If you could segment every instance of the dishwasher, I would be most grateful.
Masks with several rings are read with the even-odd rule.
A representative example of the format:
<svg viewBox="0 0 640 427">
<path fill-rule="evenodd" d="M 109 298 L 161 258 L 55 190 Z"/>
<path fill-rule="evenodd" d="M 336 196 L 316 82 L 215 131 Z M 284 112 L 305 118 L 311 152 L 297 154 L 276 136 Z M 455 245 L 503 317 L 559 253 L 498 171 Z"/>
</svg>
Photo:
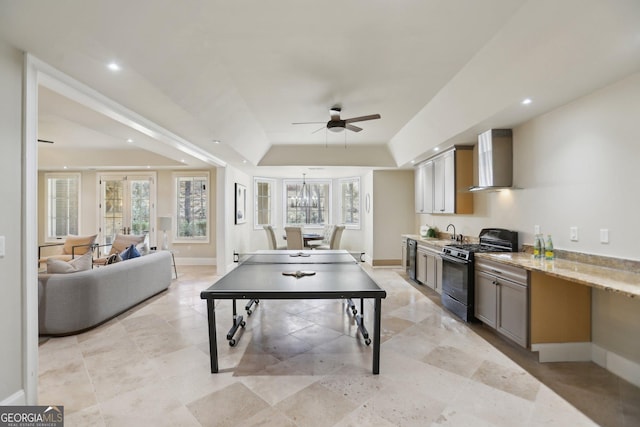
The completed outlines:
<svg viewBox="0 0 640 427">
<path fill-rule="evenodd" d="M 407 239 L 407 273 L 410 279 L 416 281 L 416 268 L 417 246 L 417 241 L 412 239 Z"/>
</svg>

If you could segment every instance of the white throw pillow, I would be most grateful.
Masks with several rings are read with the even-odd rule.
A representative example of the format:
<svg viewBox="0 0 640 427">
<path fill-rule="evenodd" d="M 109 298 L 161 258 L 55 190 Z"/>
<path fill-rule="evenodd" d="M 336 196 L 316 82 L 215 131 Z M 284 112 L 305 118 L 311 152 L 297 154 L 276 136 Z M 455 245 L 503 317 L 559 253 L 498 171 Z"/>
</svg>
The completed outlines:
<svg viewBox="0 0 640 427">
<path fill-rule="evenodd" d="M 67 262 L 62 260 L 48 259 L 47 262 L 47 274 L 63 274 L 77 272 L 76 268 Z"/>
<path fill-rule="evenodd" d="M 71 273 L 79 271 L 88 270 L 92 268 L 92 254 L 89 252 L 81 256 L 71 260 L 68 262 L 60 260 L 54 259 L 47 259 L 47 274 L 64 274 Z"/>
<path fill-rule="evenodd" d="M 92 267 L 92 261 L 93 261 L 91 252 L 88 252 L 83 255 L 79 257 L 73 259 L 68 262 L 71 265 L 78 271 L 90 270 Z"/>
</svg>

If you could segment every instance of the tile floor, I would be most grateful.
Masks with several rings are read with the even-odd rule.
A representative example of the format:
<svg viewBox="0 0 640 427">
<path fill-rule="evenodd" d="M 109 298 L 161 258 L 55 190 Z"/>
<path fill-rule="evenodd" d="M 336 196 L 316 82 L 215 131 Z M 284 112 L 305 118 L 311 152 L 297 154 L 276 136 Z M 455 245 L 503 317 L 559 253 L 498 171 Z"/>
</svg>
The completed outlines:
<svg viewBox="0 0 640 427">
<path fill-rule="evenodd" d="M 548 383 L 567 383 L 565 389 L 594 389 L 603 393 L 600 377 L 591 385 L 595 365 L 566 367 L 559 378 L 531 373 L 505 355 L 514 350 L 504 343 L 482 330 L 459 321 L 440 308 L 435 297 L 409 284 L 398 269 L 368 270 L 389 295 L 383 302 L 381 363 L 380 375 L 371 375 L 371 349 L 364 345 L 351 316 L 340 301 L 263 301 L 249 319 L 236 347 L 231 348 L 223 340 L 231 320 L 231 301 L 217 301 L 220 374 L 210 374 L 206 308 L 198 293 L 216 279 L 215 267 L 182 267 L 168 290 L 95 329 L 80 335 L 44 340 L 40 347 L 39 404 L 64 404 L 66 426 L 349 426 L 353 425 L 380 426 L 588 426 L 597 424 L 553 391 Z M 593 417 L 600 425 L 623 426 L 638 425 L 640 401 L 638 389 L 628 384 L 627 397 L 612 405 L 604 420 Z M 600 400 L 585 400 L 576 403 L 598 407 Z M 515 353 L 514 360 L 527 358 Z M 592 373 L 580 381 L 583 372 Z"/>
</svg>

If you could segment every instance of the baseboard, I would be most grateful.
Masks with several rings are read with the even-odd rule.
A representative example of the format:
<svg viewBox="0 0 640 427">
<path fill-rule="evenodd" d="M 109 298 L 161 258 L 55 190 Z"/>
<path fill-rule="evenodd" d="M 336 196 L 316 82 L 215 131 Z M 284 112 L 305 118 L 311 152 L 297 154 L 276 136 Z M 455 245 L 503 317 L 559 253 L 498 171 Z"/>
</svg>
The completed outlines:
<svg viewBox="0 0 640 427">
<path fill-rule="evenodd" d="M 601 347 L 590 342 L 583 342 L 579 343 L 563 343 L 531 344 L 531 350 L 539 352 L 539 359 L 540 363 L 549 362 L 582 361 L 591 361 L 636 386 L 640 387 L 640 364 Z"/>
<path fill-rule="evenodd" d="M 26 405 L 26 396 L 24 390 L 19 390 L 19 391 L 8 397 L 2 401 L 0 401 L 0 406 L 21 406 Z"/>
<path fill-rule="evenodd" d="M 372 260 L 371 266 L 395 266 L 400 267 L 402 263 L 400 259 L 374 259 L 376 260 Z"/>
<path fill-rule="evenodd" d="M 532 351 L 537 351 L 539 354 L 539 361 L 543 363 L 548 362 L 577 361 L 592 361 L 592 349 L 591 342 L 580 342 L 576 343 L 554 343 L 532 344 L 531 347 Z"/>
<path fill-rule="evenodd" d="M 216 258 L 212 258 L 190 257 L 176 257 L 175 262 L 177 266 L 184 265 L 217 265 Z"/>
<path fill-rule="evenodd" d="M 607 350 L 592 343 L 593 361 L 597 364 L 638 387 L 640 387 L 640 364 L 625 358 L 613 352 Z"/>
</svg>

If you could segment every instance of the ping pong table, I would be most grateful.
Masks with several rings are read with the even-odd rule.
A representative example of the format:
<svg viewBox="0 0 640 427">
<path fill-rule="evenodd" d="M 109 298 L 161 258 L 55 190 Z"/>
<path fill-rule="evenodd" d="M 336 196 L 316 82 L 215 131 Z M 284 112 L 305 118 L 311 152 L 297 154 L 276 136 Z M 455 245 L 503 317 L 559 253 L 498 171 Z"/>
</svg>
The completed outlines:
<svg viewBox="0 0 640 427">
<path fill-rule="evenodd" d="M 238 328 L 245 326 L 245 320 L 236 314 L 236 299 L 258 300 L 307 299 L 361 299 L 360 314 L 352 307 L 359 330 L 368 346 L 373 341 L 373 374 L 379 374 L 380 348 L 381 300 L 386 297 L 386 293 L 362 268 L 359 263 L 349 252 L 342 250 L 307 250 L 303 251 L 287 250 L 271 250 L 249 254 L 235 260 L 239 265 L 201 293 L 200 297 L 207 301 L 210 358 L 212 374 L 218 372 L 217 340 L 215 310 L 215 299 L 233 299 L 233 323 L 227 337 L 231 346 L 235 344 L 234 335 Z M 364 299 L 374 299 L 373 340 L 371 340 L 364 324 Z"/>
</svg>

